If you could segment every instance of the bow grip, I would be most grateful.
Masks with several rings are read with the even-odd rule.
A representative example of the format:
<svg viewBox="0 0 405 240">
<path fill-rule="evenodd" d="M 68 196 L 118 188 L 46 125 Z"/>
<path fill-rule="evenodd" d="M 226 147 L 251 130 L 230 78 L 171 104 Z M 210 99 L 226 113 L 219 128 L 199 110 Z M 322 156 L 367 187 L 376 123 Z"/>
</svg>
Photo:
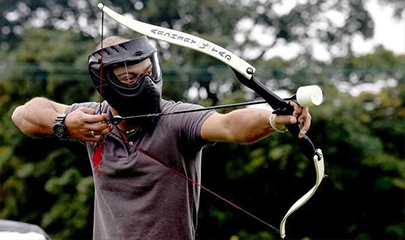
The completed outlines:
<svg viewBox="0 0 405 240">
<path fill-rule="evenodd" d="M 315 153 L 315 147 L 309 137 L 305 135 L 301 138 L 298 137 L 301 129 L 297 122 L 296 124 L 287 124 L 286 126 L 288 130 L 292 135 L 296 141 L 301 153 L 303 153 L 310 162 L 312 160 Z M 294 111 L 294 108 L 285 100 L 282 101 L 286 103 L 285 104 L 284 108 L 280 109 L 281 108 L 277 109 L 272 113 L 279 115 L 292 115 Z"/>
<path fill-rule="evenodd" d="M 310 140 L 308 136 L 305 135 L 301 138 L 298 137 L 301 129 L 297 122 L 296 124 L 287 124 L 286 126 L 288 130 L 292 135 L 297 142 L 297 144 L 300 150 L 306 157 L 310 162 L 312 160 L 315 153 L 315 147 L 311 140 Z M 294 108 L 284 100 L 283 101 L 287 103 L 283 109 L 277 109 L 272 113 L 279 115 L 292 115 L 294 111 Z"/>
</svg>

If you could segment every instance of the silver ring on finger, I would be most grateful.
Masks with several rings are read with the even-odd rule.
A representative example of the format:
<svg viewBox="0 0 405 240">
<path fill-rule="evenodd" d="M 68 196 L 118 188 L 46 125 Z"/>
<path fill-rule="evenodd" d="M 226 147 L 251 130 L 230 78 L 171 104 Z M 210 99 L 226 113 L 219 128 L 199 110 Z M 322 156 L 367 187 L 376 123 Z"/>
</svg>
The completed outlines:
<svg viewBox="0 0 405 240">
<path fill-rule="evenodd" d="M 93 130 L 90 132 L 93 137 L 95 137 L 95 134 Z"/>
</svg>

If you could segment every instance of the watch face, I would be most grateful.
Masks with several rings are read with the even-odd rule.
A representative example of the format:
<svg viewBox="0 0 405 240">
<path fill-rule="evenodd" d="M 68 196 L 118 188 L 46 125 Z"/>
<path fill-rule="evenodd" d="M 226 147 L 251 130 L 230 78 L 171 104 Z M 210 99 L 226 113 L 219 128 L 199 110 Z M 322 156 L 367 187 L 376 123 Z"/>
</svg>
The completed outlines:
<svg viewBox="0 0 405 240">
<path fill-rule="evenodd" d="M 56 125 L 55 124 L 53 129 L 55 136 L 60 137 L 64 136 L 64 126 L 59 124 Z"/>
<path fill-rule="evenodd" d="M 55 120 L 53 127 L 53 132 L 56 137 L 60 139 L 65 139 L 69 138 L 69 136 L 67 128 L 64 124 L 64 121 L 66 117 L 66 114 L 58 114 L 57 118 Z"/>
</svg>

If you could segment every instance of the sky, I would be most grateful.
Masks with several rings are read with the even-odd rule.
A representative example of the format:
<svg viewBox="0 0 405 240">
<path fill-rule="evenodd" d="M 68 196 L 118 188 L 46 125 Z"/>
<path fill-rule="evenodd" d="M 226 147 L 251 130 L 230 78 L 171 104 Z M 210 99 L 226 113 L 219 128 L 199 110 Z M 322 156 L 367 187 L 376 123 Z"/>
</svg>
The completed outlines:
<svg viewBox="0 0 405 240">
<path fill-rule="evenodd" d="M 371 51 L 375 45 L 381 44 L 387 49 L 391 50 L 398 54 L 405 54 L 405 19 L 398 20 L 392 19 L 393 9 L 387 6 L 380 6 L 376 0 L 372 0 L 366 5 L 371 14 L 374 20 L 375 24 L 375 31 L 373 40 L 364 41 L 362 38 L 358 37 L 353 41 L 353 46 L 357 53 L 366 53 Z"/>
<path fill-rule="evenodd" d="M 391 50 L 398 54 L 405 54 L 405 19 L 393 19 L 393 11 L 392 7 L 385 5 L 380 5 L 377 0 L 367 0 L 366 7 L 370 12 L 375 24 L 375 28 L 374 37 L 369 40 L 364 40 L 359 34 L 353 38 L 352 45 L 355 53 L 362 54 L 368 53 L 372 51 L 374 47 L 381 44 L 387 49 Z M 281 56 L 286 59 L 294 58 L 298 53 L 302 51 L 302 47 L 296 43 L 287 44 L 279 41 L 274 48 L 264 56 L 268 59 L 277 56 Z M 303 4 L 312 0 L 284 0 L 277 3 L 272 6 L 274 11 L 281 15 L 289 13 L 297 4 Z M 329 11 L 323 16 L 324 20 L 315 24 L 312 32 L 316 32 L 316 28 L 325 29 L 325 23 L 327 19 L 332 21 L 339 26 L 344 23 L 345 16 L 340 12 L 336 11 Z M 270 30 L 264 31 L 260 26 L 256 26 L 254 30 L 255 38 L 264 45 L 274 41 L 274 33 Z M 325 45 L 318 43 L 316 38 L 310 40 L 314 43 L 313 54 L 316 59 L 326 61 L 331 59 Z M 32 22 L 35 26 L 40 27 L 44 24 L 44 20 L 47 16 L 40 12 L 37 18 Z M 7 14 L 6 18 L 11 21 L 18 18 L 19 14 L 15 11 Z M 19 11 L 25 14 L 29 14 L 28 6 L 21 3 L 19 6 Z M 242 22 L 243 28 L 250 29 L 253 22 L 249 22 L 249 17 L 247 20 Z M 242 37 L 240 40 L 243 41 L 243 37 L 237 34 L 235 40 L 238 41 L 238 37 Z M 249 52 L 253 55 L 252 59 L 256 53 L 250 49 Z M 78 24 L 87 25 L 87 21 L 83 21 Z M 327 4 L 332 5 L 335 1 L 330 0 Z M 3 27 L 1 31 L 11 31 Z M 65 24 L 65 28 L 69 28 L 69 24 Z M 143 6 L 134 6 L 141 9 Z M 340 49 L 335 50 L 338 54 Z M 251 58 L 248 55 L 243 57 Z M 311 35 L 311 30 L 307 33 Z M 263 8 L 261 11 L 265 11 Z"/>
<path fill-rule="evenodd" d="M 366 4 L 366 9 L 368 9 L 375 23 L 374 35 L 372 39 L 365 40 L 360 34 L 354 37 L 352 41 L 352 47 L 355 54 L 362 55 L 372 52 L 375 47 L 379 45 L 383 45 L 387 49 L 399 54 L 405 54 L 405 19 L 393 19 L 393 8 L 389 6 L 380 5 L 377 0 L 369 0 Z M 279 41 L 271 51 L 268 51 L 264 57 L 267 59 L 277 56 L 289 60 L 295 57 L 303 51 L 303 47 L 296 43 L 286 43 Z M 321 44 L 315 37 L 310 41 L 313 48 L 313 55 L 315 59 L 322 61 L 327 61 L 333 59 L 328 52 L 325 44 Z M 279 15 L 286 14 L 299 3 L 305 3 L 311 0 L 290 0 L 286 1 L 281 1 L 272 7 Z M 338 26 L 343 25 L 345 16 L 341 12 L 335 11 L 328 11 L 323 17 L 334 22 Z M 271 32 L 263 32 L 258 27 L 255 39 L 263 44 L 274 41 Z M 327 26 L 323 20 L 313 25 L 314 28 L 307 33 L 311 36 L 311 32 L 315 32 L 316 28 L 323 29 Z M 248 30 L 251 26 L 250 21 L 245 21 L 241 26 Z M 250 56 L 244 56 L 248 58 L 254 58 L 255 53 L 253 51 Z M 336 55 L 340 55 L 340 48 L 335 50 Z"/>
<path fill-rule="evenodd" d="M 393 18 L 393 8 L 386 5 L 380 5 L 377 0 L 369 0 L 366 4 L 366 8 L 370 13 L 375 25 L 373 38 L 365 40 L 362 36 L 358 35 L 352 39 L 352 47 L 354 54 L 361 55 L 372 53 L 375 46 L 383 45 L 385 49 L 391 50 L 396 54 L 405 54 L 405 19 L 397 19 Z M 396 87 L 398 81 L 394 79 L 381 79 L 373 83 L 364 83 L 354 86 L 348 83 L 341 83 L 338 87 L 340 91 L 349 93 L 353 96 L 357 96 L 363 92 L 370 92 L 377 93 L 387 87 Z M 303 51 L 303 46 L 296 43 L 286 43 L 282 41 L 278 41 L 274 47 L 264 55 L 264 58 L 269 59 L 273 57 L 278 56 L 286 60 L 294 59 L 299 53 Z M 320 61 L 328 61 L 332 59 L 330 54 L 327 50 L 325 45 L 321 44 L 316 38 L 313 38 L 311 43 L 314 58 Z M 304 4 L 312 0 L 289 0 L 287 1 L 281 1 L 273 6 L 274 11 L 279 15 L 287 14 L 298 4 Z M 275 40 L 274 35 L 270 29 L 266 31 L 264 27 L 258 26 L 253 28 L 254 39 L 264 45 L 271 43 Z M 329 11 L 323 17 L 333 21 L 338 27 L 344 24 L 345 16 L 341 12 L 335 11 Z M 247 18 L 240 22 L 239 28 L 242 32 L 250 30 L 253 26 L 253 22 Z M 292 94 L 287 91 L 281 90 L 274 91 L 281 97 L 286 98 Z M 255 58 L 257 54 L 253 51 L 249 51 L 242 54 L 248 58 Z M 314 28 L 323 29 L 328 26 L 321 22 L 314 24 Z M 243 34 L 236 34 L 235 39 L 237 41 L 243 42 L 244 38 Z M 250 107 L 267 109 L 270 107 L 266 104 L 261 105 L 255 105 Z M 315 30 L 307 32 L 310 36 Z M 337 49 L 337 54 L 341 49 Z"/>
</svg>

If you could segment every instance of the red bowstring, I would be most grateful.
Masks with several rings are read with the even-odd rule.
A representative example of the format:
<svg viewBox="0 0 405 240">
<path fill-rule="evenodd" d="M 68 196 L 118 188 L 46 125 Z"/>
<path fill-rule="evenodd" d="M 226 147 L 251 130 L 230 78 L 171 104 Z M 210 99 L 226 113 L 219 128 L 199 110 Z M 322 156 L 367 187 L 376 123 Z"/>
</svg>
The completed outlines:
<svg viewBox="0 0 405 240">
<path fill-rule="evenodd" d="M 100 52 L 101 58 L 100 67 L 100 71 L 99 76 L 100 74 L 99 85 L 99 114 L 101 114 L 102 108 L 101 110 L 102 100 L 102 92 L 103 74 L 103 55 L 104 57 L 103 50 L 103 40 L 104 18 L 104 13 L 102 10 L 101 25 L 101 38 L 100 47 L 101 51 Z"/>
<path fill-rule="evenodd" d="M 241 211 L 253 218 L 264 224 L 279 233 L 279 229 L 278 229 L 270 224 L 261 219 L 244 209 L 240 207 L 234 203 L 230 201 L 211 190 L 205 187 L 196 181 L 188 177 L 184 174 L 178 171 L 169 165 L 161 161 L 154 157 L 153 156 L 142 149 L 134 145 L 131 146 L 141 153 L 145 155 L 151 159 L 159 163 L 177 175 L 190 182 L 203 189 L 212 195 L 222 200 L 228 204 Z"/>
</svg>

